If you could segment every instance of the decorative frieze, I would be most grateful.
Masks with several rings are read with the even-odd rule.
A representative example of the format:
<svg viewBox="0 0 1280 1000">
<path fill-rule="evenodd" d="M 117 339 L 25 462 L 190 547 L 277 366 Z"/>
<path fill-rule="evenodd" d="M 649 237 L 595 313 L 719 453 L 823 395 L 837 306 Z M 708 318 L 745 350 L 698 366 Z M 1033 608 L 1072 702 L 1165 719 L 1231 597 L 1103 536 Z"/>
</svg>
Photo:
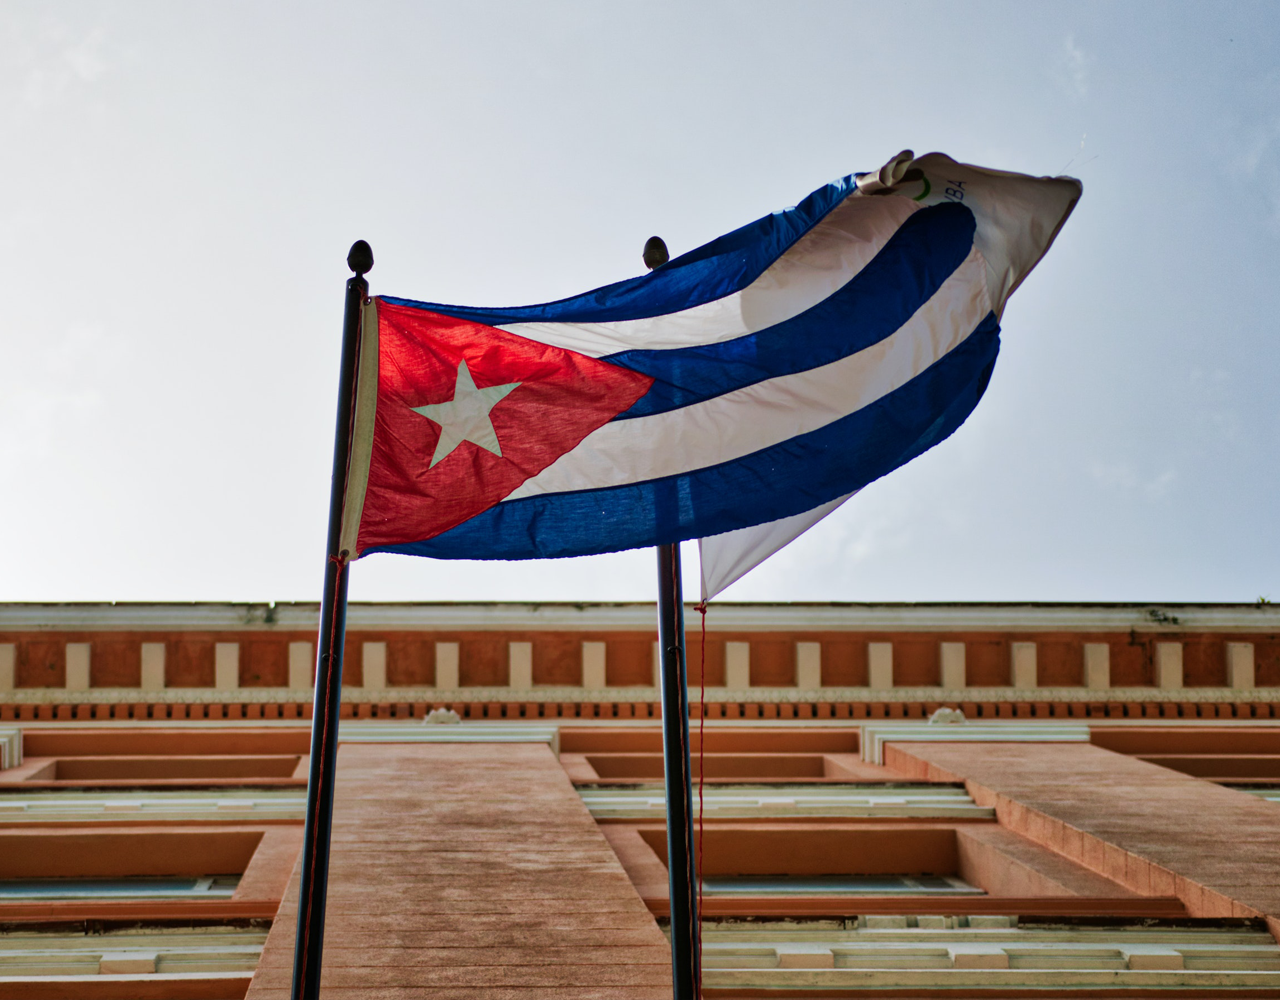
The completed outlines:
<svg viewBox="0 0 1280 1000">
<path fill-rule="evenodd" d="M 1045 700 L 1051 691 L 1078 691 L 1069 701 L 1101 697 L 1159 701 L 1169 696 L 1199 700 L 1205 688 L 1241 694 L 1280 686 L 1280 641 L 1269 633 L 1245 638 L 1187 632 L 1180 616 L 1151 619 L 1149 629 L 1120 634 L 1019 633 L 1012 625 L 1001 631 L 966 634 L 938 630 L 934 637 L 904 630 L 896 633 L 804 630 L 812 608 L 801 605 L 790 628 L 709 629 L 704 650 L 696 628 L 688 634 L 689 678 L 729 697 L 760 702 L 757 691 L 793 687 L 801 700 L 834 701 L 836 688 L 852 691 L 854 700 L 913 700 L 918 689 L 926 700 Z M 441 627 L 436 637 L 426 628 L 398 632 L 349 629 L 347 639 L 346 689 L 354 699 L 406 698 L 418 688 L 474 695 L 479 689 L 500 686 L 510 692 L 575 689 L 583 696 L 636 701 L 658 686 L 659 655 L 651 631 L 608 631 L 595 629 L 611 606 L 586 606 L 596 617 L 578 630 L 462 631 Z M 310 691 L 314 676 L 314 642 L 279 628 L 287 615 L 249 630 L 194 632 L 164 630 L 84 632 L 45 627 L 0 635 L 0 701 L 32 699 L 66 703 L 105 690 L 235 692 L 254 690 Z M 538 615 L 538 606 L 505 606 L 504 615 Z M 788 607 L 764 605 L 761 616 L 782 616 Z M 59 695 L 22 694 L 39 690 L 59 690 Z M 434 614 L 440 606 L 409 609 Z M 461 613 L 477 612 L 477 606 L 459 606 Z M 121 609 L 131 622 L 137 608 Z"/>
</svg>

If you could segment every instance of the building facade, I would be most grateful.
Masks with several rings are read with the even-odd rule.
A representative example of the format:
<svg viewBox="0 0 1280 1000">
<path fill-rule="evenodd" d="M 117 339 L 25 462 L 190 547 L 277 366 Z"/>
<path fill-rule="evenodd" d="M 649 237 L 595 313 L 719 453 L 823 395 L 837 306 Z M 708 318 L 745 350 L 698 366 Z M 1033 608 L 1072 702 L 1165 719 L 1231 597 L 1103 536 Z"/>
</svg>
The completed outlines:
<svg viewBox="0 0 1280 1000">
<path fill-rule="evenodd" d="M 1280 613 L 1270 605 L 728 604 L 687 613 L 693 767 L 701 777 L 704 990 L 707 996 L 1278 996 L 1280 984 Z M 370 604 L 350 607 L 325 967 L 325 996 L 669 997 L 668 903 L 653 605 L 642 604 Z M 0 997 L 282 997 L 289 990 L 318 608 L 309 604 L 0 605 Z"/>
</svg>

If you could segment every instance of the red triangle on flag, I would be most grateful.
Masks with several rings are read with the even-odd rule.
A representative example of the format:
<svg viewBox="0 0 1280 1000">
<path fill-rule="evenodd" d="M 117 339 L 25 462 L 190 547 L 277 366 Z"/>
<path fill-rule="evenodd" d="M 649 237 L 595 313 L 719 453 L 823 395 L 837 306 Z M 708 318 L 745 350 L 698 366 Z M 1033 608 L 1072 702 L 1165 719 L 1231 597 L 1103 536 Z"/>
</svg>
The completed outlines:
<svg viewBox="0 0 1280 1000">
<path fill-rule="evenodd" d="M 379 374 L 373 449 L 357 547 L 359 551 L 378 546 L 409 543 L 433 537 L 490 508 L 640 398 L 653 383 L 648 376 L 557 347 L 549 346 L 479 323 L 378 300 Z"/>
</svg>

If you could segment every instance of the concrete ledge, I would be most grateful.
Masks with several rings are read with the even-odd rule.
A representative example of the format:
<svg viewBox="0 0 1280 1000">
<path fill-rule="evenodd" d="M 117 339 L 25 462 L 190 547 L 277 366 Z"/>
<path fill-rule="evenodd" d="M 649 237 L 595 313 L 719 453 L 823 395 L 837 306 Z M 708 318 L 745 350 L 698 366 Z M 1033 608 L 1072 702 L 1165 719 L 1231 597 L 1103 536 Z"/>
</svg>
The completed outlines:
<svg viewBox="0 0 1280 1000">
<path fill-rule="evenodd" d="M 473 721 L 439 724 L 418 721 L 404 724 L 342 720 L 339 727 L 339 743 L 548 743 L 555 753 L 559 754 L 559 727 L 552 724 L 541 725 L 520 723 Z"/>
<path fill-rule="evenodd" d="M 1089 725 L 1045 722 L 1012 722 L 969 722 L 958 724 L 931 724 L 927 722 L 892 723 L 887 725 L 875 723 L 863 725 L 862 751 L 864 760 L 877 764 L 884 764 L 884 746 L 891 742 L 948 742 L 1088 743 L 1090 739 Z"/>
<path fill-rule="evenodd" d="M 0 995 L 9 1000 L 62 1000 L 72 995 L 79 1000 L 177 1000 L 184 997 L 193 1000 L 239 1000 L 244 997 L 252 978 L 252 973 L 242 972 L 212 972 L 117 975 L 106 974 L 58 976 L 0 976 Z"/>
</svg>

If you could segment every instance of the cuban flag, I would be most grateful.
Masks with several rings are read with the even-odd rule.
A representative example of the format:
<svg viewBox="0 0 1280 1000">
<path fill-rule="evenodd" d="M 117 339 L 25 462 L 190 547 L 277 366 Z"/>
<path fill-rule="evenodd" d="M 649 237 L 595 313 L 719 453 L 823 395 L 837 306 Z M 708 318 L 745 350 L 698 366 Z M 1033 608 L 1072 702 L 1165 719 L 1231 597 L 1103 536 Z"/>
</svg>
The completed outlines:
<svg viewBox="0 0 1280 1000">
<path fill-rule="evenodd" d="M 794 207 L 760 219 L 641 276 L 555 302 L 515 308 L 470 308 L 379 296 L 365 306 L 342 546 L 352 558 L 387 551 L 448 559 L 523 559 L 580 556 L 693 539 L 702 540 L 704 598 L 716 593 L 866 485 L 948 438 L 972 412 L 987 386 L 999 349 L 1000 319 L 1006 300 L 1048 249 L 1082 192 L 1075 178 L 1036 178 L 964 165 L 936 152 L 916 159 L 905 151 L 878 172 L 847 176 L 814 192 Z"/>
</svg>

